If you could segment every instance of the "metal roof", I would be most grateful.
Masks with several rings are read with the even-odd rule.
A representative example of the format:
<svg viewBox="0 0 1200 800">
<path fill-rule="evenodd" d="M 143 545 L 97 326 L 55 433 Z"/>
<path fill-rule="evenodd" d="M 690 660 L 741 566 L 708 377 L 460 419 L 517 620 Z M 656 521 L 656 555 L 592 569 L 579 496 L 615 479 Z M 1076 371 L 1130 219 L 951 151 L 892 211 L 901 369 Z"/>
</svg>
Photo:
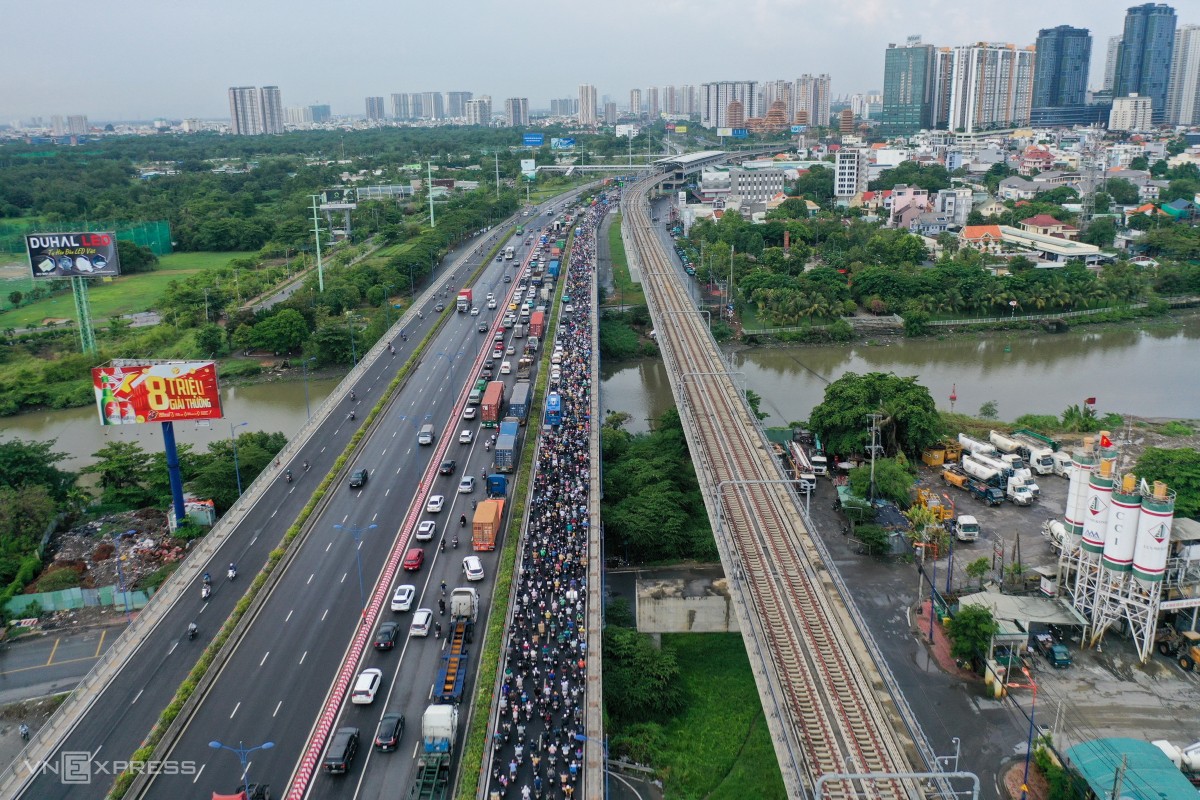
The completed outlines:
<svg viewBox="0 0 1200 800">
<path fill-rule="evenodd" d="M 686 154 L 658 159 L 653 163 L 660 164 L 676 164 L 682 166 L 687 166 L 694 163 L 719 157 L 726 155 L 724 151 L 701 151 L 699 152 Z"/>
<path fill-rule="evenodd" d="M 1182 773 L 1158 747 L 1146 741 L 1129 738 L 1107 738 L 1088 741 L 1068 749 L 1066 755 L 1071 765 L 1087 782 L 1096 796 L 1103 798 L 1110 797 L 1114 786 L 1117 772 L 1124 763 L 1125 769 L 1120 786 L 1120 800 L 1197 800 L 1200 794 Z"/>
</svg>

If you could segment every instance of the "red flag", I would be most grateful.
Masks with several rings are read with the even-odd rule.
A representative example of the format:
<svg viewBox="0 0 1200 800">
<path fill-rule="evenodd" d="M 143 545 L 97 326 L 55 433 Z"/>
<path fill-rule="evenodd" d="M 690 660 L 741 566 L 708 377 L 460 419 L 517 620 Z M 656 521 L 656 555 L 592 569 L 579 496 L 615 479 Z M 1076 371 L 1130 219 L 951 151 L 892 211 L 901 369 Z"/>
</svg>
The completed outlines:
<svg viewBox="0 0 1200 800">
<path fill-rule="evenodd" d="M 1085 404 L 1088 405 L 1095 405 L 1096 403 L 1096 398 L 1094 397 L 1090 397 L 1085 400 Z"/>
<path fill-rule="evenodd" d="M 1111 448 L 1113 445 L 1112 441 L 1106 436 L 1102 434 L 1100 441 L 1101 447 L 1106 448 Z"/>
</svg>

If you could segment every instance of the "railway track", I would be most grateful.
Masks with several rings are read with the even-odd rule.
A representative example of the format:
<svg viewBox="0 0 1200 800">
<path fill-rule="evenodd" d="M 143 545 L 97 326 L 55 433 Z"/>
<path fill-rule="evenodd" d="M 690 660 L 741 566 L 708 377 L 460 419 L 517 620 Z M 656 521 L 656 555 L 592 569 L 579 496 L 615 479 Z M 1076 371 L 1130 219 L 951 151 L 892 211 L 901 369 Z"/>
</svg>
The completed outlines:
<svg viewBox="0 0 1200 800">
<path fill-rule="evenodd" d="M 736 603 L 741 599 L 743 631 L 753 663 L 757 649 L 762 662 L 756 676 L 789 795 L 812 797 L 820 776 L 873 773 L 896 774 L 911 771 L 912 744 L 888 713 L 886 689 L 864 647 L 804 525 L 797 497 L 783 475 L 713 341 L 653 230 L 646 195 L 661 178 L 649 177 L 636 184 L 623 203 L 660 345 L 685 424 L 689 446 L 697 460 L 705 497 Z M 914 798 L 922 794 L 914 780 L 897 778 L 843 778 L 826 782 L 821 798 Z"/>
</svg>

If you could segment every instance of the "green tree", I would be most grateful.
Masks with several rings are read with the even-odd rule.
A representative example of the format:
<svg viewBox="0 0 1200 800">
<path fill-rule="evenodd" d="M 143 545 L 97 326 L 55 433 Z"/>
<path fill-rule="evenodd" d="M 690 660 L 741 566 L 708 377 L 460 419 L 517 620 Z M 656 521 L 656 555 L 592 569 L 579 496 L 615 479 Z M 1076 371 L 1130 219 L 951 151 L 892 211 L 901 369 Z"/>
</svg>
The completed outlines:
<svg viewBox="0 0 1200 800">
<path fill-rule="evenodd" d="M 949 627 L 948 634 L 951 641 L 951 653 L 957 660 L 969 661 L 986 654 L 992 637 L 999 631 L 999 627 L 993 618 L 990 610 L 981 606 L 967 605 L 960 608 L 953 618 Z"/>
<path fill-rule="evenodd" d="M 995 400 L 990 400 L 982 403 L 976 415 L 981 419 L 990 420 L 996 420 L 998 417 L 998 406 Z"/>
<path fill-rule="evenodd" d="M 195 338 L 198 351 L 206 357 L 213 357 L 223 354 L 225 349 L 225 337 L 224 330 L 218 325 L 207 325 L 197 330 Z"/>
<path fill-rule="evenodd" d="M 8 294 L 8 299 L 14 307 L 18 307 L 23 299 L 23 294 L 19 291 L 13 291 Z"/>
<path fill-rule="evenodd" d="M 881 443 L 888 454 L 903 452 L 913 458 L 939 439 L 942 433 L 942 426 L 934 401 L 927 388 L 918 384 L 915 377 L 899 377 L 892 373 L 870 373 L 863 375 L 849 372 L 827 386 L 822 403 L 815 407 L 810 418 L 810 425 L 820 436 L 829 452 L 848 455 L 863 452 L 870 443 L 869 414 L 880 414 Z"/>
<path fill-rule="evenodd" d="M 20 490 L 7 486 L 0 486 L 0 585 L 8 585 L 21 570 L 23 564 L 32 559 L 36 560 L 36 552 L 43 534 L 55 514 L 55 502 L 45 484 L 32 484 Z"/>
<path fill-rule="evenodd" d="M 1134 157 L 1129 164 L 1129 170 L 1147 171 L 1149 168 L 1149 160 L 1145 155 Z"/>
<path fill-rule="evenodd" d="M 1108 181 L 1106 187 L 1107 193 L 1113 202 L 1119 205 L 1133 205 L 1139 202 L 1139 191 L 1136 185 L 1127 180 L 1119 178 L 1115 178 Z"/>
<path fill-rule="evenodd" d="M 258 323 L 254 327 L 256 346 L 278 353 L 289 353 L 298 350 L 304 343 L 309 335 L 308 324 L 302 315 L 296 310 L 286 308 Z"/>
<path fill-rule="evenodd" d="M 158 257 L 150 248 L 141 246 L 129 240 L 117 240 L 117 246 L 121 273 L 126 274 L 150 271 L 156 268 L 159 263 Z"/>
<path fill-rule="evenodd" d="M 746 389 L 746 400 L 752 412 L 759 421 L 764 420 L 771 415 L 769 413 L 760 411 L 760 405 L 763 398 L 752 390 Z"/>
<path fill-rule="evenodd" d="M 1095 217 L 1080 237 L 1081 241 L 1103 248 L 1112 247 L 1116 236 L 1116 225 L 1113 219 L 1109 217 Z"/>
<path fill-rule="evenodd" d="M 650 720 L 663 721 L 682 710 L 685 701 L 676 653 L 668 648 L 657 650 L 647 636 L 629 628 L 606 626 L 603 632 L 603 657 L 607 680 L 604 700 L 607 713 L 619 726 Z"/>
<path fill-rule="evenodd" d="M 810 199 L 819 204 L 827 203 L 833 199 L 834 183 L 834 170 L 821 166 L 813 166 L 808 173 L 800 176 L 795 185 L 795 193 L 801 197 Z"/>
<path fill-rule="evenodd" d="M 153 502 L 145 488 L 150 479 L 151 458 L 136 442 L 111 441 L 92 455 L 96 462 L 80 471 L 83 475 L 97 475 L 103 502 L 132 509 L 140 508 Z"/>
<path fill-rule="evenodd" d="M 980 592 L 983 590 L 983 579 L 991 569 L 989 558 L 984 555 L 972 561 L 966 566 L 965 571 L 968 576 L 977 580 Z"/>
<path fill-rule="evenodd" d="M 900 460 L 888 458 L 875 460 L 875 491 L 872 496 L 870 489 L 871 469 L 869 464 L 851 470 L 848 476 L 851 489 L 856 496 L 866 498 L 873 497 L 882 497 L 900 504 L 907 504 L 911 499 L 911 489 L 915 482 L 915 478 Z"/>
<path fill-rule="evenodd" d="M 44 487 L 51 498 L 58 502 L 65 501 L 75 481 L 75 474 L 59 469 L 56 464 L 69 454 L 62 452 L 54 452 L 51 448 L 56 444 L 55 440 L 29 442 L 15 439 L 0 443 L 0 486 L 6 486 L 18 491 L 38 486 Z"/>
<path fill-rule="evenodd" d="M 1193 517 L 1200 513 L 1200 451 L 1191 448 L 1177 449 L 1150 447 L 1145 450 L 1136 465 L 1136 475 L 1149 482 L 1161 481 L 1176 492 L 1175 512 L 1178 517 Z"/>
</svg>

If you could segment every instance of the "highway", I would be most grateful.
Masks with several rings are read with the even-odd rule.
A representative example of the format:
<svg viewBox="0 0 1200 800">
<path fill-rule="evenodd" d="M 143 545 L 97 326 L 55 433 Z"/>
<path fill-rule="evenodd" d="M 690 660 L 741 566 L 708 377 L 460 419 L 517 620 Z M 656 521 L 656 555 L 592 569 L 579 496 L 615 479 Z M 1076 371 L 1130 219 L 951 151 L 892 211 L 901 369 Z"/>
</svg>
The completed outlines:
<svg viewBox="0 0 1200 800">
<path fill-rule="evenodd" d="M 358 410 L 354 422 L 336 407 L 324 424 L 316 428 L 288 464 L 281 465 L 278 479 L 243 507 L 234 507 L 240 525 L 206 566 L 214 580 L 213 596 L 202 602 L 199 589 L 156 600 L 172 604 L 162 621 L 138 642 L 136 651 L 112 682 L 90 699 L 88 712 L 57 745 L 47 763 L 57 766 L 63 753 L 90 753 L 92 781 L 86 784 L 65 784 L 52 769 L 40 770 L 18 796 L 34 798 L 103 798 L 111 783 L 112 762 L 130 758 L 267 557 L 364 420 L 367 412 L 439 317 L 432 311 L 433 293 L 427 292 L 421 305 L 428 313 L 406 323 L 407 342 L 396 337 L 394 356 L 384 351 L 353 384 L 340 390 L 345 411 Z M 371 479 L 360 493 L 338 485 L 325 515 L 317 521 L 305 552 L 293 562 L 285 581 L 309 568 L 312 589 L 295 624 L 264 633 L 266 626 L 256 627 L 252 642 L 239 648 L 235 662 L 263 646 L 253 668 L 227 667 L 222 680 L 242 684 L 266 676 L 273 695 L 282 688 L 288 698 L 323 699 L 332 673 L 317 675 L 313 659 L 342 654 L 353 627 L 360 605 L 352 537 L 331 528 L 334 523 L 379 526 L 363 535 L 363 564 L 368 586 L 373 584 L 386 549 L 392 543 L 430 450 L 441 452 L 444 439 L 415 458 L 402 455 L 414 444 L 416 427 L 425 417 L 446 427 L 452 402 L 467 379 L 486 336 L 475 331 L 475 318 L 453 312 L 453 293 L 460 287 L 455 272 L 465 278 L 476 266 L 468 252 L 454 267 L 443 268 L 433 280 L 449 290 L 447 322 L 373 434 L 366 439 L 355 463 L 371 468 Z M 237 729 L 252 716 L 275 732 L 308 734 L 313 716 L 282 731 L 281 722 L 303 718 L 257 694 L 224 711 L 225 719 L 205 736 L 235 742 L 250 737 Z M 222 788 L 237 782 L 239 770 L 234 756 L 206 749 L 196 763 L 201 775 L 184 792 L 192 796 L 202 784 Z M 288 752 L 283 740 L 272 755 L 292 761 L 264 775 L 280 787 L 286 782 L 299 747 Z M 432 560 L 417 577 L 440 573 L 457 576 L 461 570 L 448 547 L 446 557 Z M 492 263 L 480 284 L 509 288 L 500 275 L 509 265 Z M 298 659 L 311 649 L 305 664 L 293 664 L 302 678 L 285 679 L 288 656 Z M 237 562 L 241 575 L 231 584 L 225 577 L 225 564 Z M 183 634 L 189 622 L 196 621 L 200 635 L 192 642 Z M 290 466 L 296 478 L 292 484 L 283 480 L 282 469 Z M 447 520 L 461 512 L 449 508 L 440 515 Z M 308 617 L 309 605 L 321 608 L 315 619 Z M 300 465 L 305 459 L 312 465 L 306 474 Z M 349 389 L 356 391 L 357 401 L 348 400 Z M 160 796 L 183 796 L 166 790 Z M 452 486 L 444 493 L 454 501 Z M 210 702 L 220 705 L 219 693 Z"/>
</svg>

